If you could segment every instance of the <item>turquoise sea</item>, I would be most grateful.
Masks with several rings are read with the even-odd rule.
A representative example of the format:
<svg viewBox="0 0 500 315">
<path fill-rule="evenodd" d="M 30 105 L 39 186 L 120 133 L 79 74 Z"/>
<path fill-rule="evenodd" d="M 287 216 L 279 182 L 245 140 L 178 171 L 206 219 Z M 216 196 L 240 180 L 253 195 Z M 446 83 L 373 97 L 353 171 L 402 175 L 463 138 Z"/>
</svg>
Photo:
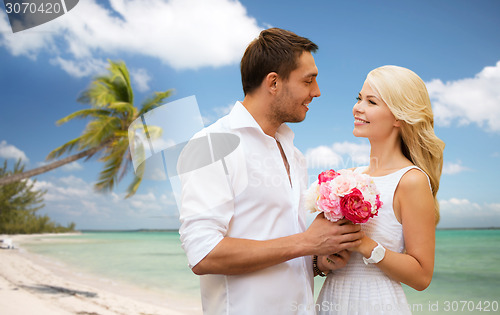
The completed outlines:
<svg viewBox="0 0 500 315">
<path fill-rule="evenodd" d="M 175 295 L 198 302 L 200 300 L 198 279 L 187 266 L 187 260 L 180 244 L 178 232 L 159 232 L 127 231 L 125 232 L 85 232 L 80 235 L 68 236 L 45 237 L 22 244 L 22 247 L 30 252 L 58 261 L 84 272 L 103 278 L 127 283 L 167 295 Z M 438 230 L 436 236 L 436 259 L 434 276 L 430 287 L 421 293 L 405 286 L 405 291 L 414 314 L 469 314 L 500 313 L 500 230 Z M 324 280 L 316 276 L 315 289 L 317 295 Z"/>
</svg>

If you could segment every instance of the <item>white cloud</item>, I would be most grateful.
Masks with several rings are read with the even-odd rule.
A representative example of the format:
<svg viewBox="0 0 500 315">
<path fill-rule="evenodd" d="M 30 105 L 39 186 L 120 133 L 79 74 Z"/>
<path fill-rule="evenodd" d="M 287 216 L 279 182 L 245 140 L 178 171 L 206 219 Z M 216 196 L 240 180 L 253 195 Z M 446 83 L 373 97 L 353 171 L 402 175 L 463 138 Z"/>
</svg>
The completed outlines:
<svg viewBox="0 0 500 315">
<path fill-rule="evenodd" d="M 69 176 L 58 179 L 56 182 L 38 181 L 36 182 L 34 188 L 48 190 L 44 197 L 45 201 L 74 201 L 87 199 L 91 202 L 92 198 L 88 196 L 92 195 L 92 191 L 91 186 L 81 179 L 74 176 Z"/>
<path fill-rule="evenodd" d="M 435 79 L 426 83 L 433 105 L 436 123 L 442 126 L 449 126 L 453 123 L 460 125 L 476 124 L 488 131 L 495 132 L 500 132 L 500 125 L 497 123 L 500 119 L 500 88 L 500 61 L 494 66 L 486 67 L 473 78 L 467 78 L 443 83 L 440 79 Z"/>
<path fill-rule="evenodd" d="M 342 163 L 342 157 L 338 153 L 334 152 L 332 147 L 324 146 L 320 146 L 315 148 L 309 149 L 307 150 L 305 155 L 307 162 L 308 168 L 328 168 L 330 167 L 335 168 Z"/>
<path fill-rule="evenodd" d="M 202 116 L 202 120 L 204 125 L 206 126 L 210 125 L 217 120 L 226 115 L 230 113 L 234 106 L 234 102 L 226 106 L 222 106 L 213 108 L 211 109 L 211 113 Z"/>
<path fill-rule="evenodd" d="M 178 217 L 175 199 L 171 193 L 155 193 L 150 191 L 143 193 L 138 193 L 130 198 L 124 199 L 125 193 L 99 193 L 94 191 L 93 183 L 89 183 L 82 179 L 71 175 L 66 177 L 57 178 L 49 181 L 36 181 L 34 188 L 47 191 L 44 197 L 45 208 L 40 210 L 41 214 L 47 214 L 53 219 L 62 224 L 75 221 L 77 228 L 147 228 L 152 226 L 156 228 L 165 228 L 170 223 L 166 220 L 152 221 L 151 217 L 167 217 L 171 220 Z M 169 225 L 178 224 L 178 220 L 172 220 Z"/>
<path fill-rule="evenodd" d="M 68 60 L 59 56 L 50 60 L 50 63 L 54 65 L 59 66 L 70 75 L 78 78 L 83 77 L 89 76 L 103 71 L 109 64 L 101 60 L 90 58 L 85 59 L 81 60 Z"/>
<path fill-rule="evenodd" d="M 452 210 L 447 210 L 452 212 L 454 212 L 452 211 L 459 212 L 463 210 L 461 209 L 476 209 L 476 210 L 481 208 L 478 203 L 473 203 L 467 199 L 452 198 L 448 200 L 440 200 L 439 202 L 441 207 L 445 209 L 454 209 Z"/>
<path fill-rule="evenodd" d="M 500 227 L 500 203 L 485 203 L 481 204 L 462 198 L 451 198 L 447 200 L 439 200 L 440 208 L 441 220 L 438 227 L 455 227 L 459 228 L 468 227 Z"/>
<path fill-rule="evenodd" d="M 141 68 L 142 69 L 131 70 L 131 75 L 132 79 L 135 83 L 138 91 L 142 92 L 146 92 L 150 89 L 149 84 L 149 80 L 150 82 L 151 78 L 147 72 L 146 70 Z"/>
<path fill-rule="evenodd" d="M 337 142 L 330 146 L 321 146 L 307 150 L 305 154 L 309 168 L 333 168 L 337 169 L 348 168 L 358 165 L 369 165 L 370 145 L 366 143 L 353 143 L 346 141 L 344 142 Z"/>
<path fill-rule="evenodd" d="M 25 163 L 29 162 L 29 160 L 24 152 L 21 150 L 12 145 L 6 144 L 8 143 L 4 140 L 3 139 L 0 143 L 0 158 L 8 159 L 12 159 L 16 160 L 20 159 Z"/>
<path fill-rule="evenodd" d="M 83 169 L 83 165 L 76 161 L 75 160 L 74 162 L 64 165 L 60 168 L 64 171 L 69 172 L 82 170 Z"/>
<path fill-rule="evenodd" d="M 76 76 L 88 75 L 93 72 L 100 61 L 98 55 L 115 56 L 125 53 L 156 58 L 176 69 L 195 69 L 208 66 L 216 67 L 231 64 L 238 61 L 247 44 L 258 35 L 260 29 L 255 19 L 247 15 L 246 9 L 240 2 L 232 0 L 151 0 L 147 1 L 137 0 L 110 0 L 110 7 L 106 7 L 95 0 L 80 1 L 73 10 L 58 18 L 35 28 L 12 34 L 5 12 L 0 12 L 0 46 L 5 46 L 14 56 L 23 55 L 34 59 L 41 51 L 49 51 L 54 57 L 52 63 L 58 65 L 70 74 Z"/>
<path fill-rule="evenodd" d="M 459 161 L 455 163 L 451 162 L 444 162 L 442 172 L 443 174 L 452 175 L 460 173 L 464 171 L 469 170 L 468 168 L 463 166 L 461 161 Z"/>
<path fill-rule="evenodd" d="M 7 15 L 2 11 L 0 11 L 0 33 L 2 36 L 0 39 L 0 46 L 4 46 L 9 50 L 12 55 L 16 56 L 23 55 L 35 61 L 38 52 L 45 47 L 49 48 L 54 45 L 52 32 L 42 31 L 37 32 L 31 31 L 25 31 L 21 33 L 13 34 L 9 22 Z M 16 35 L 21 34 L 23 35 Z"/>
</svg>

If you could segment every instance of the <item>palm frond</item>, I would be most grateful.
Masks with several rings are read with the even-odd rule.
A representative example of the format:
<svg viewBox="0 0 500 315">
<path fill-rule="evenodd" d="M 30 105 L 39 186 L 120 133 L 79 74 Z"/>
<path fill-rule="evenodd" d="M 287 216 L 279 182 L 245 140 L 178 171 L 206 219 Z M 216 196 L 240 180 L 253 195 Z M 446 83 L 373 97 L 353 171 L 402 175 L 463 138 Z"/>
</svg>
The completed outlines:
<svg viewBox="0 0 500 315">
<path fill-rule="evenodd" d="M 96 107 L 104 107 L 111 103 L 118 101 L 117 93 L 117 89 L 108 77 L 99 77 L 92 82 L 89 88 L 81 93 L 77 100 L 82 103 L 89 104 Z"/>
<path fill-rule="evenodd" d="M 119 112 L 129 112 L 134 113 L 132 112 L 137 111 L 136 107 L 134 106 L 130 103 L 126 102 L 120 102 L 122 101 L 118 102 L 110 103 L 107 108 Z"/>
<path fill-rule="evenodd" d="M 113 82 L 119 82 L 122 84 L 116 84 L 116 86 L 120 88 L 116 91 L 119 91 L 120 99 L 126 100 L 132 104 L 134 96 L 133 95 L 133 91 L 131 86 L 130 77 L 126 64 L 122 61 L 117 61 L 115 62 L 108 59 L 110 65 L 108 69 L 112 75 L 111 78 Z"/>
<path fill-rule="evenodd" d="M 153 140 L 161 138 L 161 136 L 163 132 L 163 128 L 159 126 L 156 126 L 148 125 L 147 128 L 148 133 L 150 138 Z"/>
<path fill-rule="evenodd" d="M 110 191 L 123 177 L 128 170 L 129 170 L 128 165 L 129 156 L 128 139 L 124 138 L 114 142 L 112 146 L 107 147 L 104 154 L 100 159 L 101 161 L 105 162 L 105 166 L 99 175 L 99 179 L 95 186 L 97 190 L 104 191 Z"/>
<path fill-rule="evenodd" d="M 174 91 L 175 90 L 171 89 L 163 92 L 154 92 L 154 95 L 144 101 L 139 111 L 138 115 L 142 115 L 151 110 L 162 105 L 163 105 L 164 100 L 172 95 Z"/>
<path fill-rule="evenodd" d="M 138 167 L 133 180 L 131 184 L 128 186 L 127 190 L 128 194 L 124 197 L 127 198 L 132 197 L 137 191 L 142 181 L 144 173 L 144 170 L 145 164 L 143 163 Z"/>
<path fill-rule="evenodd" d="M 100 161 L 106 162 L 110 160 L 118 160 L 123 159 L 129 147 L 128 144 L 128 138 L 115 138 L 105 150 L 101 158 L 100 157 Z"/>
<path fill-rule="evenodd" d="M 116 130 L 120 130 L 121 126 L 121 120 L 117 117 L 111 117 L 105 116 L 98 119 L 94 120 L 88 123 L 85 130 L 81 137 L 82 145 L 84 148 L 97 146 L 102 143 L 112 138 Z"/>
<path fill-rule="evenodd" d="M 114 137 L 117 138 L 128 138 L 128 131 L 124 130 L 116 130 L 114 133 Z"/>
<path fill-rule="evenodd" d="M 124 128 L 128 128 L 129 127 L 127 126 L 131 124 L 133 120 L 137 118 L 137 108 L 131 104 L 127 102 L 114 102 L 116 103 L 112 103 L 107 107 L 110 109 L 118 115 L 122 116 L 122 124 Z"/>
<path fill-rule="evenodd" d="M 46 160 L 52 160 L 64 154 L 65 153 L 70 152 L 76 148 L 74 147 L 76 147 L 80 148 L 81 142 L 81 137 L 79 137 L 69 141 L 61 146 L 51 151 L 47 157 L 46 156 Z"/>
<path fill-rule="evenodd" d="M 107 74 L 96 77 L 87 90 L 83 91 L 77 99 L 80 103 L 90 104 L 97 107 L 105 107 L 116 102 L 127 102 L 133 105 L 133 91 L 130 82 L 130 76 L 124 62 L 120 61 L 115 62 L 110 60 L 107 61 L 111 64 L 107 67 L 108 72 Z"/>
<path fill-rule="evenodd" d="M 88 108 L 90 109 L 85 109 L 77 111 L 71 114 L 56 121 L 56 123 L 58 126 L 63 124 L 75 118 L 82 119 L 89 117 L 89 116 L 94 117 L 105 116 L 110 114 L 111 113 L 109 110 L 105 109 L 93 108 Z"/>
<path fill-rule="evenodd" d="M 109 160 L 105 163 L 104 169 L 99 173 L 99 177 L 97 181 L 94 186 L 97 191 L 108 192 L 112 190 L 117 182 L 117 175 L 120 169 L 122 157 L 116 158 Z"/>
<path fill-rule="evenodd" d="M 124 156 L 124 160 L 118 179 L 118 181 L 121 181 L 131 168 L 133 168 L 131 164 L 132 163 L 130 151 L 128 147 L 127 148 L 126 152 Z"/>
</svg>

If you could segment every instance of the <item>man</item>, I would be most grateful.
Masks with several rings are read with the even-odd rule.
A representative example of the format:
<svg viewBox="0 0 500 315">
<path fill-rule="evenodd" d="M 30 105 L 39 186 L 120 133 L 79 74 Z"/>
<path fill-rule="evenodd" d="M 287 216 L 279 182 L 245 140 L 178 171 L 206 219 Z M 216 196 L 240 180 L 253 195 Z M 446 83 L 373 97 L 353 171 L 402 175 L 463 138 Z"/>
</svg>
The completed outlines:
<svg viewBox="0 0 500 315">
<path fill-rule="evenodd" d="M 305 119 L 311 100 L 321 95 L 316 79 L 318 72 L 312 53 L 317 50 L 316 44 L 289 31 L 274 28 L 263 31 L 247 48 L 241 62 L 242 83 L 245 96 L 243 102 L 237 102 L 230 113 L 196 136 L 233 134 L 239 138 L 237 149 L 226 155 L 219 154 L 212 164 L 198 171 L 188 173 L 181 177 L 182 187 L 181 225 L 180 232 L 182 244 L 194 273 L 199 274 L 204 314 L 273 314 L 314 314 L 313 285 L 313 266 L 311 255 L 321 255 L 315 270 L 319 273 L 344 266 L 349 256 L 347 249 L 358 245 L 362 234 L 359 227 L 345 222 L 332 223 L 319 214 L 306 231 L 302 193 L 307 187 L 307 170 L 304 157 L 293 145 L 293 132 L 284 122 L 299 122 Z M 199 154 L 200 148 L 181 155 L 180 163 Z M 213 139 L 209 147 L 215 147 Z M 226 153 L 232 151 L 226 145 Z M 326 254 L 332 263 L 327 262 Z"/>
</svg>

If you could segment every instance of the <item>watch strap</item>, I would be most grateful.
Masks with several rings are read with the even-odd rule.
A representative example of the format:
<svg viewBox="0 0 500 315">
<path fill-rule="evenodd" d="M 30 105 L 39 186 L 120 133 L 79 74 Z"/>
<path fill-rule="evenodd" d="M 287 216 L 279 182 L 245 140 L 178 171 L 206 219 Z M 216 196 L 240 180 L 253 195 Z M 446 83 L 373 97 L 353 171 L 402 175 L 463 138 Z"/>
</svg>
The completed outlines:
<svg viewBox="0 0 500 315">
<path fill-rule="evenodd" d="M 377 242 L 377 246 L 372 250 L 371 255 L 368 259 L 364 257 L 363 256 L 363 260 L 366 265 L 371 264 L 375 264 L 381 261 L 385 256 L 385 248 Z M 377 251 L 382 251 L 383 254 L 382 257 L 374 257 L 376 252 L 379 252 Z"/>
</svg>

